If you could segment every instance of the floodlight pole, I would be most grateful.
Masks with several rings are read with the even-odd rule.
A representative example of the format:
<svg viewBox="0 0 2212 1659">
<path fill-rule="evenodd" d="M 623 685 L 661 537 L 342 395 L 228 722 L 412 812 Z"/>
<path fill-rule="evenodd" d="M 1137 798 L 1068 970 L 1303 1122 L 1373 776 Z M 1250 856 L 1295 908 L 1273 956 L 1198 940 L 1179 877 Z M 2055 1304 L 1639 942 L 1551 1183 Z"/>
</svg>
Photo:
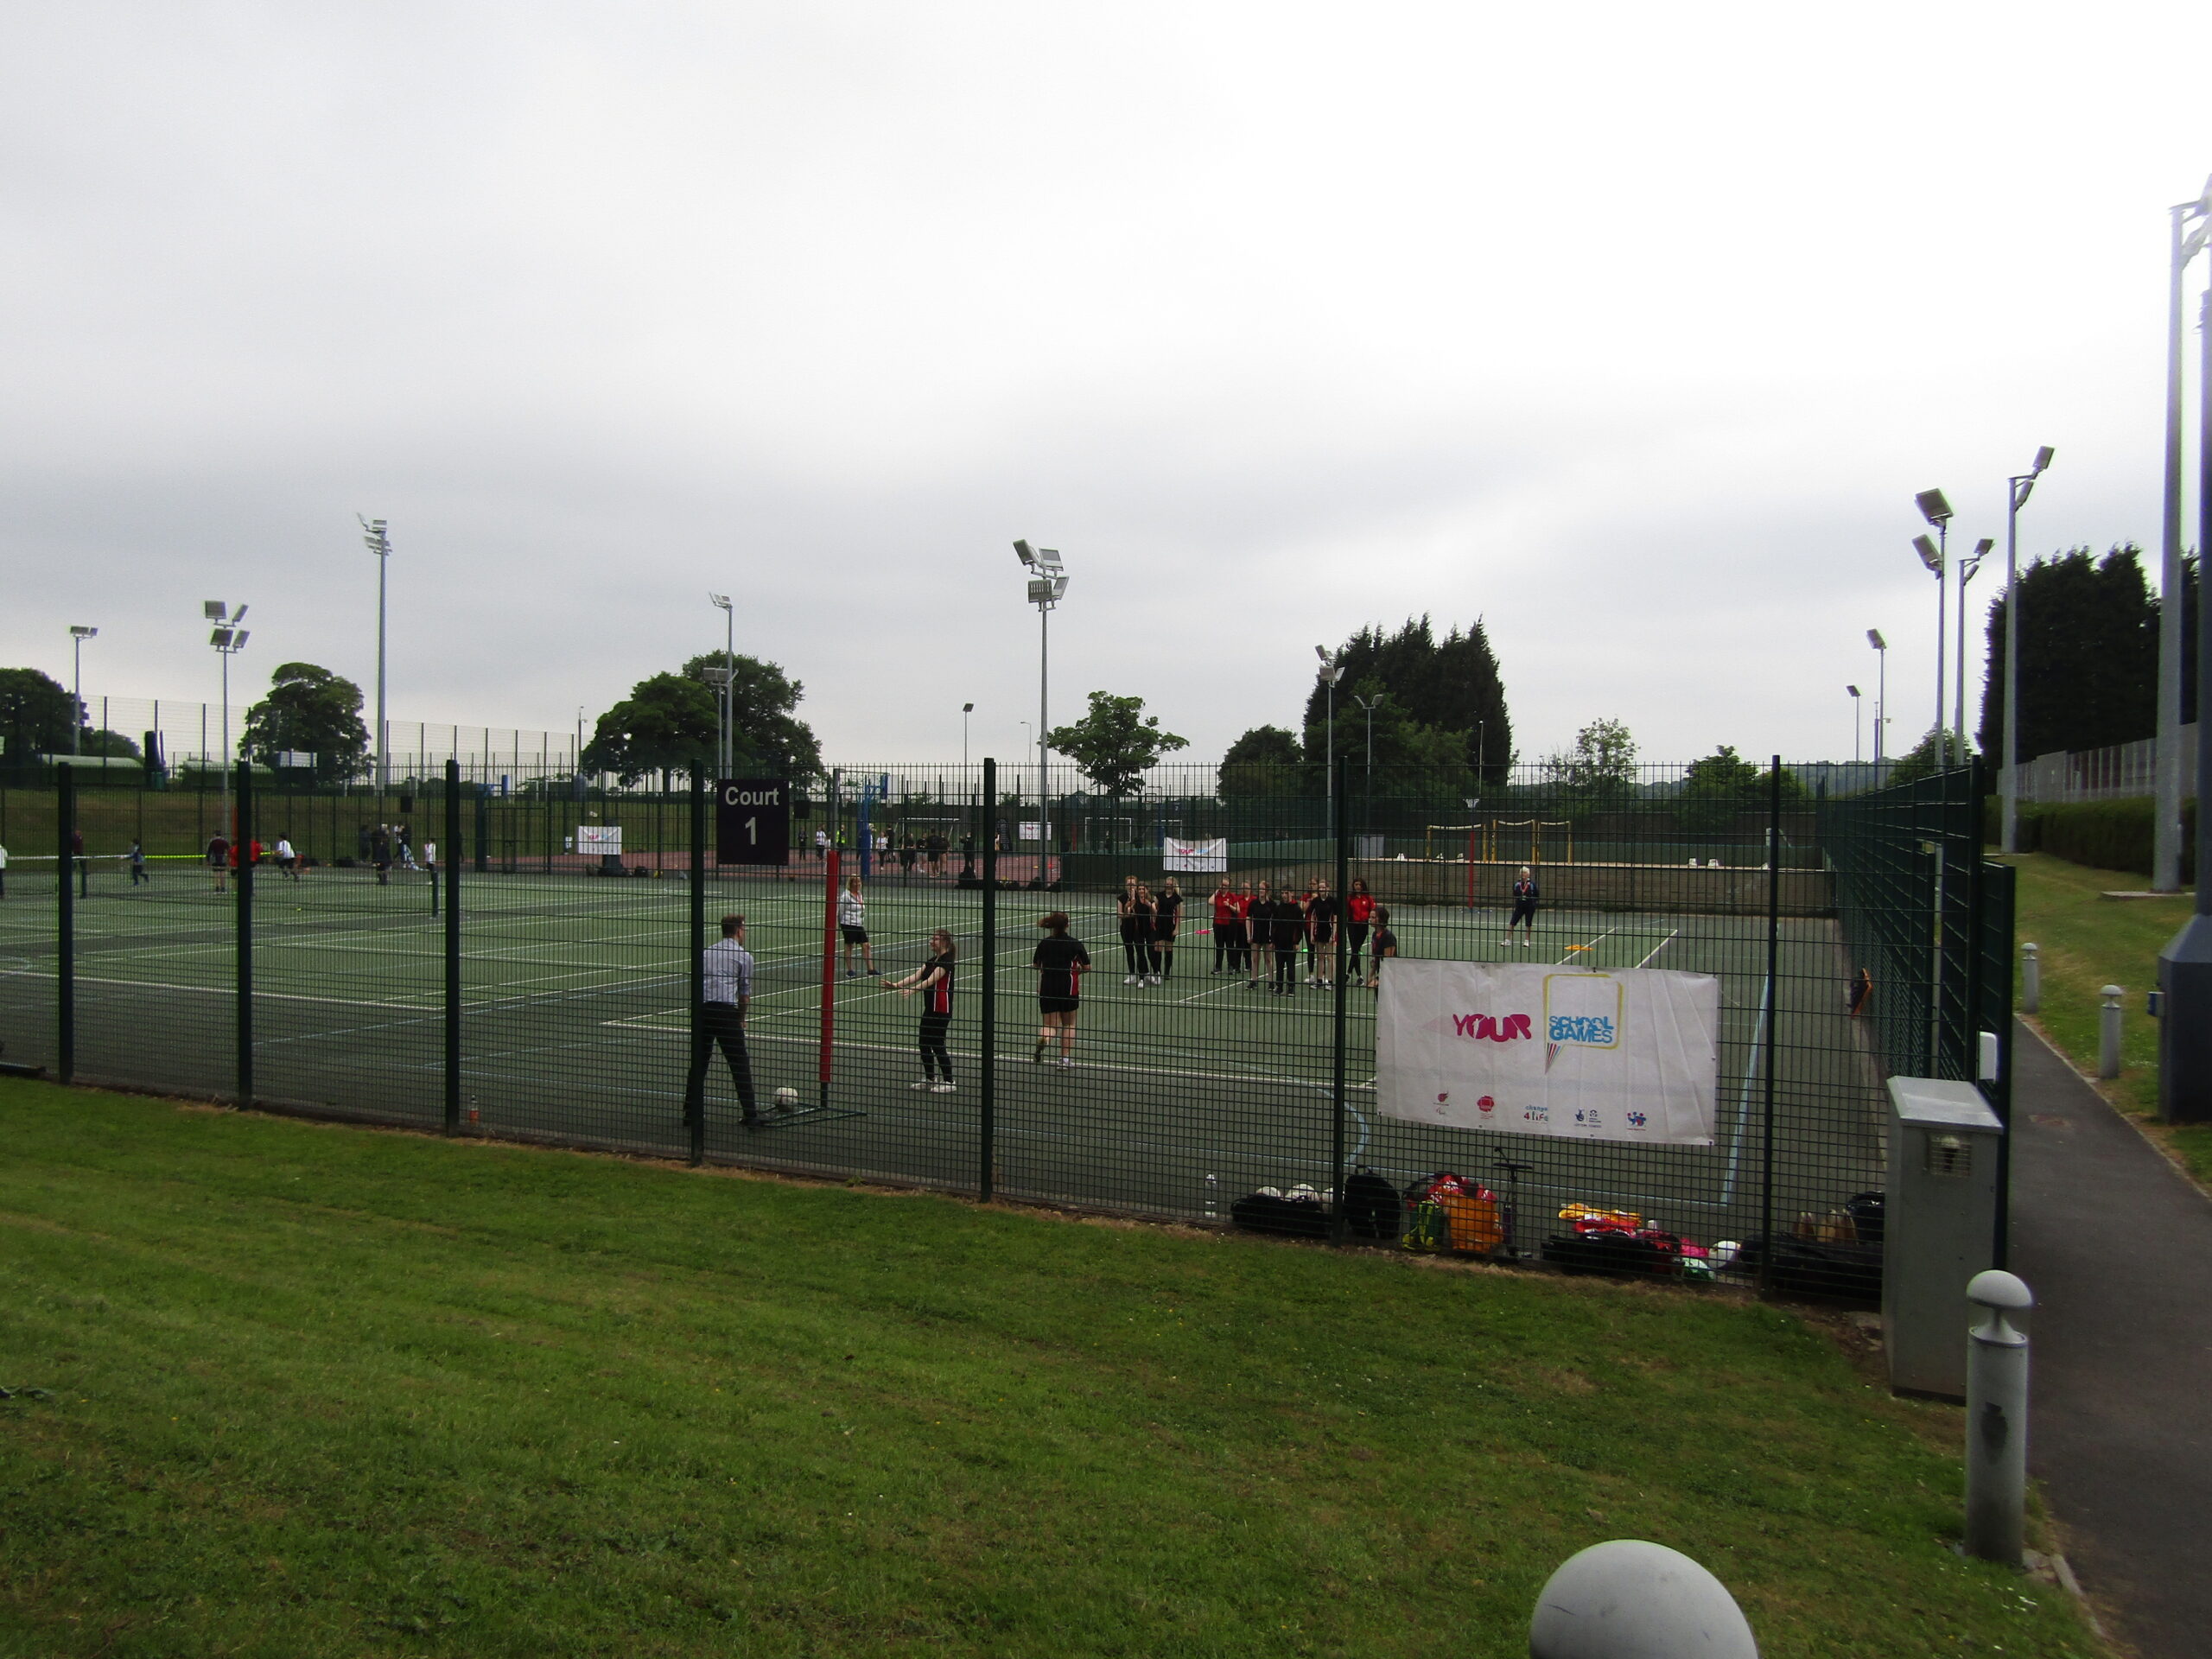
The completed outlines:
<svg viewBox="0 0 2212 1659">
<path fill-rule="evenodd" d="M 1863 715 L 1861 694 L 1856 685 L 1847 685 L 1847 690 L 1852 700 L 1854 719 L 1854 766 L 1860 765 L 1863 760 Z"/>
<path fill-rule="evenodd" d="M 1915 538 L 1913 544 L 1919 556 L 1936 578 L 1938 592 L 1938 625 L 1936 633 L 1936 672 L 1933 734 L 1937 741 L 1936 759 L 1939 770 L 1950 766 L 1948 728 L 1944 717 L 1948 683 L 1945 657 L 1947 626 L 1948 576 L 1948 524 L 1953 512 L 1942 491 L 1933 488 L 1918 493 L 1915 503 L 1927 522 L 1938 531 L 1938 539 L 1931 548 L 1923 534 Z"/>
<path fill-rule="evenodd" d="M 1031 573 L 1027 587 L 1028 598 L 1039 607 L 1040 626 L 1039 683 L 1039 711 L 1037 727 L 1039 840 L 1039 880 L 1045 880 L 1045 860 L 1048 842 L 1049 812 L 1047 791 L 1049 613 L 1065 592 L 1068 578 L 1058 551 L 1052 549 L 1035 550 L 1023 538 L 1013 543 L 1020 562 Z"/>
<path fill-rule="evenodd" d="M 2171 207 L 2164 485 L 2160 588 L 2162 596 L 2159 638 L 2152 889 L 2165 893 L 2181 887 L 2181 680 L 2183 648 L 2183 293 L 2187 265 L 2203 247 L 2212 224 L 2212 179 L 2198 200 Z M 2194 232 L 2185 228 L 2191 218 L 2200 221 Z"/>
<path fill-rule="evenodd" d="M 1334 690 L 1344 671 L 1341 664 L 1330 656 L 1325 648 L 1317 645 L 1315 650 L 1321 664 L 1316 677 L 1325 689 L 1326 702 L 1325 732 L 1327 798 L 1333 800 L 1335 796 L 1335 771 L 1333 746 Z"/>
<path fill-rule="evenodd" d="M 729 777 L 734 770 L 734 607 L 730 595 L 709 593 L 710 602 L 726 613 L 726 643 L 723 681 L 719 709 L 720 719 L 717 758 L 722 778 Z"/>
<path fill-rule="evenodd" d="M 378 562 L 377 674 L 376 781 L 379 792 L 387 786 L 389 779 L 388 731 L 386 695 L 388 560 L 391 550 L 385 519 L 369 520 L 356 514 L 364 530 L 364 543 Z"/>
<path fill-rule="evenodd" d="M 2018 852 L 2018 742 L 2019 628 L 2020 593 L 2018 568 L 2018 518 L 2042 471 L 2047 468 L 2055 452 L 2047 445 L 2039 450 L 2029 474 L 2008 477 L 2007 544 L 2006 549 L 2005 683 L 2004 690 L 2000 792 L 2002 804 L 2001 847 L 2007 854 Z"/>
<path fill-rule="evenodd" d="M 1955 723 L 1959 756 L 1963 764 L 1971 754 L 1964 727 L 1964 702 L 1967 673 L 1967 587 L 1993 546 L 1992 540 L 1985 539 L 1978 543 L 1973 554 L 1961 559 L 1958 569 L 1958 605 L 1955 622 L 1956 658 L 1954 673 L 1955 696 Z"/>
<path fill-rule="evenodd" d="M 1873 750 L 1873 761 L 1876 770 L 1876 784 L 1878 787 L 1882 780 L 1882 767 L 1885 757 L 1885 730 L 1888 719 L 1886 713 L 1886 642 L 1878 629 L 1868 629 L 1867 633 L 1868 643 L 1878 652 L 1878 689 Z"/>
<path fill-rule="evenodd" d="M 84 640 L 97 635 L 97 627 L 72 625 L 69 631 L 72 637 L 73 656 L 73 688 L 72 756 L 81 756 L 81 740 L 85 715 L 81 692 L 81 652 Z"/>
<path fill-rule="evenodd" d="M 971 701 L 963 704 L 963 772 L 969 761 L 969 721 L 975 705 Z"/>
</svg>

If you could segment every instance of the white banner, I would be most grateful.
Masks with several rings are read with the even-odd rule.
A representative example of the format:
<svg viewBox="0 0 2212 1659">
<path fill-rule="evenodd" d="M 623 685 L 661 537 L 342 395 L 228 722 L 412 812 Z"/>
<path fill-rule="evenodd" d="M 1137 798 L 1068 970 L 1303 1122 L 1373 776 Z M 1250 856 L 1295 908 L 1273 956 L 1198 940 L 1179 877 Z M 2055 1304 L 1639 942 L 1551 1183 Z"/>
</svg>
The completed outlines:
<svg viewBox="0 0 2212 1659">
<path fill-rule="evenodd" d="M 620 825 L 585 825 L 578 826 L 575 841 L 577 852 L 603 855 L 618 855 L 622 851 L 622 830 Z"/>
<path fill-rule="evenodd" d="M 1229 868 L 1229 843 L 1226 837 L 1201 840 L 1185 840 L 1170 836 L 1163 839 L 1163 869 L 1170 872 L 1225 874 Z"/>
<path fill-rule="evenodd" d="M 1052 826 L 1033 821 L 1020 821 L 1017 826 L 1017 841 L 1041 841 L 1050 839 Z"/>
<path fill-rule="evenodd" d="M 1576 1138 L 1695 1145 L 1713 1143 L 1718 1071 L 1719 982 L 1714 976 L 1650 969 L 1596 972 L 1540 964 L 1393 959 L 1382 973 L 1377 1018 L 1378 1105 L 1382 1114 L 1413 1122 Z"/>
</svg>

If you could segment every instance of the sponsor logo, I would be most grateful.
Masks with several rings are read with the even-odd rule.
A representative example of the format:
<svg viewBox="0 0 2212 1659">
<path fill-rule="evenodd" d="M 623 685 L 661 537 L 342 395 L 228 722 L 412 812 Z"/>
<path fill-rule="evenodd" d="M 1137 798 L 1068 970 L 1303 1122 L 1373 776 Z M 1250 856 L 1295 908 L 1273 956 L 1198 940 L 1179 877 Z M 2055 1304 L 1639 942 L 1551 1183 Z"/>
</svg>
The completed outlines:
<svg viewBox="0 0 2212 1659">
<path fill-rule="evenodd" d="M 1485 1095 L 1480 1097 L 1478 1102 L 1478 1111 L 1487 1116 L 1495 1110 L 1496 1103 L 1492 1096 Z"/>
<path fill-rule="evenodd" d="M 1515 1014 L 1501 1016 L 1475 1014 L 1452 1015 L 1454 1033 L 1464 1039 L 1503 1042 L 1522 1039 L 1533 1039 L 1532 1019 L 1528 1014 Z"/>
<path fill-rule="evenodd" d="M 1576 1123 L 1592 1128 L 1600 1127 L 1602 1122 L 1599 1113 L 1593 1109 L 1578 1109 L 1574 1116 Z"/>
<path fill-rule="evenodd" d="M 1630 1111 L 1625 1116 L 1630 1127 L 1639 1128 L 1645 1127 L 1649 1121 L 1646 1114 L 1640 1111 Z"/>
<path fill-rule="evenodd" d="M 1524 1109 L 1522 1115 L 1525 1120 L 1533 1122 L 1548 1122 L 1548 1108 L 1542 1105 L 1532 1105 Z"/>
<path fill-rule="evenodd" d="M 1617 1028 L 1613 1019 L 1601 1015 L 1554 1014 L 1548 1018 L 1548 1039 L 1551 1043 L 1605 1047 L 1612 1046 L 1617 1039 Z"/>
</svg>

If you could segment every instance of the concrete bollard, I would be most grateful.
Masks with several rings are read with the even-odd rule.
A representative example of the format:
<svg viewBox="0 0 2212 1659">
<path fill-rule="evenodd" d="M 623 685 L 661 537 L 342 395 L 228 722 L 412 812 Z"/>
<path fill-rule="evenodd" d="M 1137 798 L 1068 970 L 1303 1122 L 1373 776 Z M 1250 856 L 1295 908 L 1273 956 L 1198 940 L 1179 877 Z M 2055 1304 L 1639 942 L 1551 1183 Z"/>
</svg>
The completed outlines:
<svg viewBox="0 0 2212 1659">
<path fill-rule="evenodd" d="M 1967 1486 L 1964 1548 L 1966 1554 L 2019 1568 L 2023 1564 L 2029 1359 L 2028 1338 L 2007 1319 L 2032 1307 L 2034 1299 L 2027 1285 L 2010 1273 L 1992 1269 L 1976 1274 L 1966 1288 L 1968 1300 L 1988 1312 L 1986 1321 L 1970 1329 L 1967 1408 Z"/>
<path fill-rule="evenodd" d="M 1758 1659 L 1758 1648 L 1747 1622 L 1725 1586 L 1697 1561 L 1669 1548 L 1643 1541 L 1620 1540 L 1600 1543 L 1577 1553 L 1554 1573 L 1541 1593 L 1529 1630 L 1529 1659 Z"/>
<path fill-rule="evenodd" d="M 2119 1077 L 2122 1070 L 2121 1048 L 2123 1029 L 2121 1001 L 2125 995 L 2123 987 L 2107 983 L 2101 991 L 2102 1004 L 2100 1014 L 2099 1077 L 2110 1080 Z"/>
<path fill-rule="evenodd" d="M 2022 946 L 2020 1009 L 2024 1014 L 2033 1015 L 2040 1011 L 2040 973 L 2039 946 L 2034 942 L 2026 942 Z"/>
</svg>

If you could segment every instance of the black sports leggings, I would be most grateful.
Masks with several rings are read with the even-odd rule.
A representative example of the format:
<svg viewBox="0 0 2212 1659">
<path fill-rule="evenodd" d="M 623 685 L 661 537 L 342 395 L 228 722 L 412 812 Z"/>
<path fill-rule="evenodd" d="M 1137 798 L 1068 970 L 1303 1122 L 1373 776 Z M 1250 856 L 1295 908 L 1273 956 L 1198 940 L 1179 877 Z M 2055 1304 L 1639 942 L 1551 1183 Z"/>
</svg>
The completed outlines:
<svg viewBox="0 0 2212 1659">
<path fill-rule="evenodd" d="M 920 1017 L 918 1041 L 925 1077 L 933 1077 L 941 1071 L 943 1078 L 949 1082 L 954 1079 L 946 1038 L 951 1017 L 950 1014 L 924 1013 Z"/>
<path fill-rule="evenodd" d="M 1287 991 L 1293 988 L 1296 975 L 1297 949 L 1295 942 L 1278 943 L 1274 950 L 1274 982 L 1278 988 Z"/>
<path fill-rule="evenodd" d="M 1349 922 L 1347 925 L 1348 970 L 1351 976 L 1356 980 L 1359 974 L 1361 955 L 1370 931 L 1370 924 L 1363 922 Z"/>
</svg>

